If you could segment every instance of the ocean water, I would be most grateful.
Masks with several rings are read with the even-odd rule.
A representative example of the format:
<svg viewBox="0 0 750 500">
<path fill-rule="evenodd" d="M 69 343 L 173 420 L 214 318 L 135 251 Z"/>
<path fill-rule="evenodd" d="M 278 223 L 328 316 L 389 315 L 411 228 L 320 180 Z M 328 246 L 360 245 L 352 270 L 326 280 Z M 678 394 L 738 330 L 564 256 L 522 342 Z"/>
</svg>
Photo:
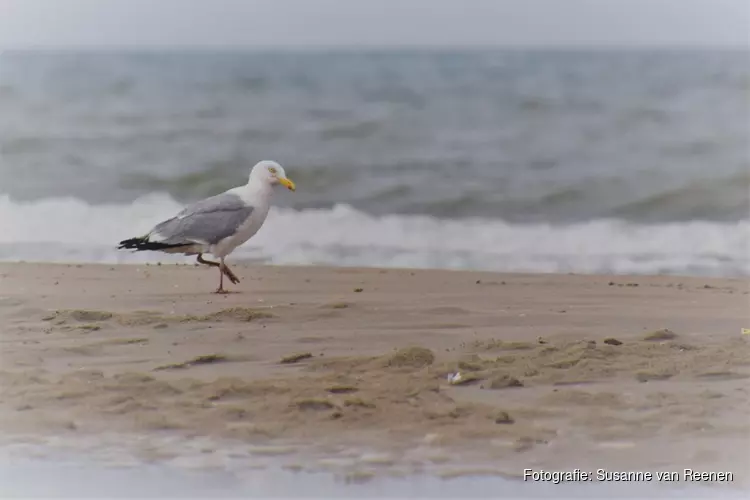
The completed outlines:
<svg viewBox="0 0 750 500">
<path fill-rule="evenodd" d="M 737 51 L 575 51 L 502 51 L 344 52 L 0 53 L 0 261 L 108 262 L 185 261 L 183 257 L 116 252 L 117 241 L 142 233 L 189 202 L 245 182 L 250 167 L 262 158 L 280 161 L 299 187 L 296 193 L 278 191 L 267 225 L 234 256 L 275 264 L 318 264 L 587 273 L 655 273 L 750 277 L 750 53 Z"/>
</svg>

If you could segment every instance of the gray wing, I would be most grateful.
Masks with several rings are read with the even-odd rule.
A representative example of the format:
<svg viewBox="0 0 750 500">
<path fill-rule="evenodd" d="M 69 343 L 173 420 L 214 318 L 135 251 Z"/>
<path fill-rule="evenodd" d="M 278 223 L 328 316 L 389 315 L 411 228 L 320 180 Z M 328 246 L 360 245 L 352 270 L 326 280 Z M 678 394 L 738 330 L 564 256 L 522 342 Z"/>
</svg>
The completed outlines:
<svg viewBox="0 0 750 500">
<path fill-rule="evenodd" d="M 234 234 L 241 225 L 253 212 L 254 208 L 245 204 L 239 196 L 229 193 L 223 193 L 195 203 L 185 208 L 173 218 L 163 222 L 154 227 L 150 234 L 158 238 L 161 242 L 169 244 L 194 243 L 215 244 L 225 238 Z"/>
</svg>

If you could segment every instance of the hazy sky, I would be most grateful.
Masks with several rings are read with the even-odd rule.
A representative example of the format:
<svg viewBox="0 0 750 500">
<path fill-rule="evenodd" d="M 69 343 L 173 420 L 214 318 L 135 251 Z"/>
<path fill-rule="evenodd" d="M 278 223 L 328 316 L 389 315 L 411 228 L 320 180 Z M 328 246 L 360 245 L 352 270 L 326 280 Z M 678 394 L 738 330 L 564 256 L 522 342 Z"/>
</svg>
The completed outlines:
<svg viewBox="0 0 750 500">
<path fill-rule="evenodd" d="M 238 46 L 257 47 L 280 46 L 341 45 L 391 46 L 396 45 L 547 45 L 551 44 L 748 45 L 750 28 L 750 0 L 0 0 L 0 47 L 59 46 Z"/>
</svg>

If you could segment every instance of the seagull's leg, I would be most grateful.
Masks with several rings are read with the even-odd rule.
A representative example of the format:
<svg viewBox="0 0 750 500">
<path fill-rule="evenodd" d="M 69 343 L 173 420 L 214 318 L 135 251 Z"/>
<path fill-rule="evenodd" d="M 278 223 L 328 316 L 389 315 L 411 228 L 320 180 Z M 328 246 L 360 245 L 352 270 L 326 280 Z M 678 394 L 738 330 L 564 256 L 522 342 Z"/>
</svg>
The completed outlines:
<svg viewBox="0 0 750 500">
<path fill-rule="evenodd" d="M 219 293 L 222 294 L 227 292 L 223 289 L 223 278 L 224 274 L 221 268 L 222 267 L 219 267 L 220 277 L 219 287 L 217 288 L 216 293 Z"/>
<path fill-rule="evenodd" d="M 214 267 L 218 267 L 220 274 L 220 279 L 219 286 L 216 291 L 216 293 L 227 293 L 223 288 L 223 277 L 226 272 L 222 264 L 215 262 L 206 260 L 202 258 L 202 254 L 198 254 L 197 258 L 197 262 L 208 265 Z"/>
<path fill-rule="evenodd" d="M 198 254 L 197 258 L 197 262 L 207 265 L 215 267 L 220 267 L 220 264 L 216 262 L 204 260 L 202 257 L 202 254 Z"/>
<path fill-rule="evenodd" d="M 236 284 L 240 281 L 224 262 L 224 258 L 221 259 L 221 263 L 214 262 L 205 260 L 202 258 L 202 254 L 199 254 L 197 260 L 198 262 L 212 266 L 216 266 L 220 268 L 221 272 L 229 278 L 232 283 Z"/>
<path fill-rule="evenodd" d="M 223 256 L 220 260 L 221 261 L 220 266 L 222 273 L 226 275 L 230 280 L 233 284 L 238 284 L 240 281 L 236 276 L 229 268 L 225 263 Z"/>
</svg>

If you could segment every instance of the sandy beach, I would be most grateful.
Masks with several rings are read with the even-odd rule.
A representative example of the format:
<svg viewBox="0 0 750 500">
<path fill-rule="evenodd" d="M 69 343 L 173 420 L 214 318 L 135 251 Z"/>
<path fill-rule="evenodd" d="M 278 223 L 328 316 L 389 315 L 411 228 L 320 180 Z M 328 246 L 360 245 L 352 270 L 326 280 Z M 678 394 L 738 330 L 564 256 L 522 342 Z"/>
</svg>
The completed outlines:
<svg viewBox="0 0 750 500">
<path fill-rule="evenodd" d="M 88 265 L 0 264 L 0 313 L 2 356 L 0 407 L 5 438 L 65 436 L 75 439 L 107 433 L 197 436 L 250 444 L 295 443 L 295 449 L 353 446 L 376 450 L 369 463 L 372 470 L 398 469 L 401 457 L 418 449 L 426 464 L 472 463 L 484 471 L 519 476 L 527 466 L 536 469 L 681 470 L 734 471 L 736 482 L 747 481 L 750 434 L 750 336 L 740 332 L 750 326 L 748 280 L 671 277 L 496 274 L 492 273 L 234 265 L 241 282 L 228 295 L 214 295 L 215 270 L 183 265 Z M 153 442 L 142 454 L 155 460 L 164 455 Z"/>
</svg>

